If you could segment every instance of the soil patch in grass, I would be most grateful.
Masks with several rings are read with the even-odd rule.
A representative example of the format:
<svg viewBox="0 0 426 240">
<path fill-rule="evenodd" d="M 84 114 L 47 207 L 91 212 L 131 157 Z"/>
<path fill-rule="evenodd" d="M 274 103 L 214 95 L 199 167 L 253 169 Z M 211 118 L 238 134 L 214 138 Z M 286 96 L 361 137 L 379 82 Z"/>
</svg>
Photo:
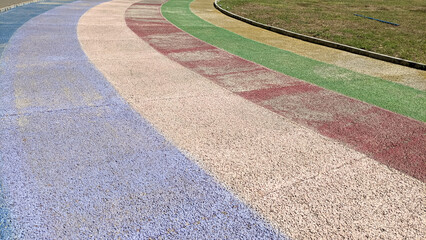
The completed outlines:
<svg viewBox="0 0 426 240">
<path fill-rule="evenodd" d="M 221 0 L 218 5 L 234 13 L 262 23 L 307 35 L 332 41 L 388 55 L 422 63 L 426 63 L 426 0 L 408 0 L 404 1 L 394 0 L 316 0 Z M 399 24 L 399 27 L 353 15 L 358 14 Z"/>
</svg>

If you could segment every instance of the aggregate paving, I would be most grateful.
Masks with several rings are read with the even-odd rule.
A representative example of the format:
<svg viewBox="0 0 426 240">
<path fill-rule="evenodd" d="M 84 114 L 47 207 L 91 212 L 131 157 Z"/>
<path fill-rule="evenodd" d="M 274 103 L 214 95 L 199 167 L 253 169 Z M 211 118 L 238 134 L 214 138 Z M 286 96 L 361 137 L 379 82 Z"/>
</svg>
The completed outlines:
<svg viewBox="0 0 426 240">
<path fill-rule="evenodd" d="M 171 59 L 217 83 L 221 86 L 247 99 L 297 122 L 314 129 L 327 136 L 347 144 L 351 147 L 368 155 L 389 166 L 402 171 L 425 182 L 426 174 L 426 152 L 424 147 L 426 140 L 426 127 L 424 123 L 410 119 L 374 106 L 336 93 L 294 78 L 273 71 L 262 66 L 246 60 L 214 47 L 186 33 L 169 23 L 153 23 L 148 20 L 139 21 L 141 15 L 156 18 L 161 16 L 160 9 L 161 5 L 157 5 L 157 12 L 153 11 L 155 5 L 150 4 L 144 9 L 138 4 L 136 9 L 131 8 L 127 11 L 126 22 L 130 29 L 156 49 Z"/>
<path fill-rule="evenodd" d="M 2 100 L 0 120 L 0 153 L 1 158 L 0 179 L 1 184 L 0 213 L 1 233 L 3 239 L 57 239 L 114 238 L 137 239 L 159 238 L 166 239 L 186 238 L 203 239 L 247 238 L 268 239 L 282 239 L 286 238 L 171 144 L 125 102 L 86 57 L 77 38 L 77 24 L 82 14 L 103 1 L 87 0 L 63 5 L 31 19 L 18 29 L 9 40 L 1 59 L 2 74 L 0 79 Z"/>
<path fill-rule="evenodd" d="M 36 2 L 43 1 L 41 0 L 2 0 L 0 3 L 0 10 L 1 12 L 9 10 L 13 8 Z M 61 0 L 64 1 L 68 1 L 66 0 Z"/>
<path fill-rule="evenodd" d="M 120 9 L 124 12 L 116 16 L 116 32 L 110 31 L 108 24 L 93 24 L 90 32 L 90 24 L 105 15 L 103 11 L 108 7 L 118 9 L 117 5 L 106 3 L 90 10 L 80 19 L 78 35 L 85 53 L 123 97 L 163 135 L 238 196 L 283 232 L 296 239 L 325 237 L 350 238 L 382 237 L 392 239 L 401 236 L 424 236 L 421 207 L 425 186 L 423 182 L 388 167 L 332 139 L 323 136 L 313 129 L 309 129 L 252 102 L 240 97 L 201 74 L 184 64 L 179 64 L 173 60 L 189 61 L 193 57 L 192 68 L 200 64 L 202 69 L 209 70 L 200 60 L 204 57 L 221 61 L 223 56 L 211 57 L 216 50 L 210 46 L 206 47 L 183 34 L 174 34 L 174 41 L 164 37 L 168 33 L 174 33 L 159 16 L 160 12 L 151 10 L 164 2 L 151 0 L 132 5 L 135 1 L 115 1 L 125 3 Z M 135 20 L 133 27 L 156 26 L 144 28 L 148 33 L 159 32 L 158 36 L 144 39 L 137 36 L 130 30 L 122 16 L 128 7 L 126 16 Z M 93 30 L 100 33 L 105 39 L 87 40 Z M 127 51 L 120 57 L 115 48 L 121 49 L 130 44 L 133 52 Z M 386 223 L 381 224 L 385 213 L 392 213 Z M 160 52 L 168 56 L 163 56 L 151 46 L 158 43 Z M 101 46 L 106 50 L 104 58 L 99 54 Z M 117 41 L 117 33 L 127 42 Z M 215 71 L 228 71 L 216 67 Z M 190 46 L 185 40 L 196 43 Z M 115 58 L 108 58 L 111 53 Z M 358 219 L 363 219 L 362 225 Z M 192 48 L 192 52 L 185 51 Z M 235 74 L 239 72 L 236 67 Z"/>
<path fill-rule="evenodd" d="M 202 19 L 222 28 L 238 34 L 246 38 L 251 39 L 281 49 L 285 50 L 323 62 L 329 63 L 341 67 L 357 72 L 377 77 L 402 84 L 425 91 L 426 89 L 426 72 L 421 70 L 414 69 L 350 53 L 307 42 L 297 39 L 285 36 L 253 26 L 229 17 L 216 10 L 213 5 L 214 0 L 193 0 L 190 6 L 192 12 Z"/>
<path fill-rule="evenodd" d="M 107 0 L 53 1 L 48 0 L 12 9 L 0 14 L 0 103 L 0 239 L 308 239 L 312 238 L 349 239 L 423 239 L 426 235 L 424 204 L 426 188 L 424 180 L 424 123 L 400 115 L 333 92 L 248 61 L 194 38 L 171 24 L 164 18 L 160 8 L 165 0 Z M 204 25 L 186 20 L 189 1 L 181 1 L 187 8 L 168 8 L 167 14 L 174 13 L 188 26 L 202 30 Z M 318 73 L 332 77 L 332 71 L 323 73 L 319 67 Z M 237 49 L 242 43 L 227 41 Z M 223 36 L 217 35 L 215 40 L 222 41 Z M 260 50 L 252 47 L 253 54 Z"/>
<path fill-rule="evenodd" d="M 317 85 L 342 94 L 374 105 L 421 121 L 426 122 L 426 112 L 422 109 L 426 102 L 426 92 L 389 81 L 373 76 L 363 74 L 325 62 L 319 61 L 290 51 L 275 47 L 256 41 L 250 39 L 216 26 L 205 21 L 193 13 L 190 9 L 191 0 L 178 1 L 176 0 L 170 0 L 162 6 L 162 13 L 165 17 L 179 28 L 200 39 L 206 42 L 243 58 L 257 63 L 269 68 L 285 74 Z M 425 76 L 423 74 L 423 81 L 425 83 Z"/>
</svg>

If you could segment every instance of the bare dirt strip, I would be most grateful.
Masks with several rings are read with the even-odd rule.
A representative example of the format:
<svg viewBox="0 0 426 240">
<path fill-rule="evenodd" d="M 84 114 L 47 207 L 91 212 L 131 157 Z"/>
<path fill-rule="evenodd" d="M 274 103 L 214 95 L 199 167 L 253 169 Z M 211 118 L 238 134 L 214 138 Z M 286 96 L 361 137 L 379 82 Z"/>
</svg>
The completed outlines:
<svg viewBox="0 0 426 240">
<path fill-rule="evenodd" d="M 422 212 L 424 183 L 375 161 L 368 157 L 314 131 L 293 122 L 267 109 L 234 94 L 201 75 L 171 60 L 153 49 L 143 37 L 139 38 L 128 28 L 124 19 L 119 16 L 111 17 L 106 9 L 124 13 L 125 9 L 115 3 L 128 3 L 129 7 L 134 1 L 119 0 L 103 4 L 88 11 L 80 20 L 78 30 L 79 38 L 83 48 L 89 58 L 129 103 L 157 129 L 177 146 L 241 198 L 284 232 L 295 238 L 377 238 L 381 237 L 390 239 L 413 238 L 426 235 Z M 227 65 L 219 64 L 214 69 L 202 64 L 205 58 L 229 64 L 229 58 L 219 58 L 214 54 L 208 58 L 209 53 L 217 51 L 209 46 L 210 52 L 186 52 L 187 47 L 202 50 L 204 45 L 182 33 L 168 34 L 170 30 L 159 9 L 162 1 L 148 0 L 143 4 L 135 4 L 126 12 L 126 18 L 134 20 L 133 27 L 144 26 L 143 32 L 151 32 L 149 44 L 156 43 L 166 49 L 179 49 L 183 51 L 168 51 L 168 55 L 175 53 L 175 57 L 195 63 L 200 60 L 200 69 L 217 71 L 222 70 L 227 71 Z M 237 71 L 247 66 L 248 62 L 242 62 Z M 164 29 L 164 33 L 153 34 Z"/>
</svg>

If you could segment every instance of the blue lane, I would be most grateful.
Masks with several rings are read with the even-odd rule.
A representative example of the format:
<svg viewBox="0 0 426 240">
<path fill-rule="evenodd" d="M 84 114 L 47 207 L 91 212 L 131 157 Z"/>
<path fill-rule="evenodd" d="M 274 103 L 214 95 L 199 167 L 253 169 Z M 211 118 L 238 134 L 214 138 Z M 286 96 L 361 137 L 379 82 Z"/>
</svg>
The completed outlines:
<svg viewBox="0 0 426 240">
<path fill-rule="evenodd" d="M 17 29 L 30 19 L 58 6 L 71 2 L 76 0 L 63 0 L 59 2 L 52 0 L 47 0 L 40 3 L 33 3 L 11 9 L 0 14 L 0 55 L 2 54 L 3 50 L 10 38 Z"/>
<path fill-rule="evenodd" d="M 0 183 L 0 239 L 9 239 L 12 234 L 12 226 L 8 207 L 4 199 L 2 192 L 3 192 L 3 188 L 1 182 Z M 1 156 L 0 157 L 0 161 L 2 161 Z"/>
<path fill-rule="evenodd" d="M 79 18 L 86 11 L 103 1 L 97 0 L 87 0 L 75 2 L 55 8 L 30 20 L 17 30 L 9 40 L 0 61 L 0 95 L 2 103 L 0 107 L 0 178 L 4 192 L 4 205 L 9 206 L 8 212 L 12 226 L 6 238 L 39 239 L 70 239 L 105 238 L 146 239 L 150 237 L 168 239 L 281 239 L 285 238 L 179 151 L 121 99 L 112 87 L 87 59 L 78 42 L 76 28 Z"/>
<path fill-rule="evenodd" d="M 53 2 L 50 0 L 45 1 L 45 3 L 50 3 L 48 4 L 33 3 L 19 7 L 0 13 L 0 57 L 3 51 L 7 44 L 9 40 L 18 28 L 22 26 L 25 22 L 38 15 L 63 4 L 71 2 L 76 0 L 71 0 L 59 2 Z M 0 182 L 0 239 L 11 239 L 13 231 L 8 207 L 5 201 L 3 194 L 3 189 L 1 179 Z M 0 107 L 6 105 L 4 99 L 8 97 L 0 89 Z M 0 82 L 0 88 L 4 90 L 5 85 Z M 3 160 L 0 154 L 0 163 L 3 163 Z M 0 74 L 3 74 L 3 70 L 0 68 Z"/>
</svg>

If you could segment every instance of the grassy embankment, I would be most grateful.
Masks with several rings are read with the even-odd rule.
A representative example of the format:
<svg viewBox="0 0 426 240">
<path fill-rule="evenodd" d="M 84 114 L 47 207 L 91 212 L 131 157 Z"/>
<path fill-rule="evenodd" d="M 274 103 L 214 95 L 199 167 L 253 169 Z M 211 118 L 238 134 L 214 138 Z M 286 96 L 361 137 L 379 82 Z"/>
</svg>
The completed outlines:
<svg viewBox="0 0 426 240">
<path fill-rule="evenodd" d="M 426 0 L 385 0 L 302 0 L 220 0 L 220 6 L 234 13 L 262 23 L 307 35 L 332 41 L 388 55 L 422 63 L 426 63 Z M 356 16 L 355 13 L 383 20 L 400 24 L 400 26 L 395 26 Z"/>
</svg>

